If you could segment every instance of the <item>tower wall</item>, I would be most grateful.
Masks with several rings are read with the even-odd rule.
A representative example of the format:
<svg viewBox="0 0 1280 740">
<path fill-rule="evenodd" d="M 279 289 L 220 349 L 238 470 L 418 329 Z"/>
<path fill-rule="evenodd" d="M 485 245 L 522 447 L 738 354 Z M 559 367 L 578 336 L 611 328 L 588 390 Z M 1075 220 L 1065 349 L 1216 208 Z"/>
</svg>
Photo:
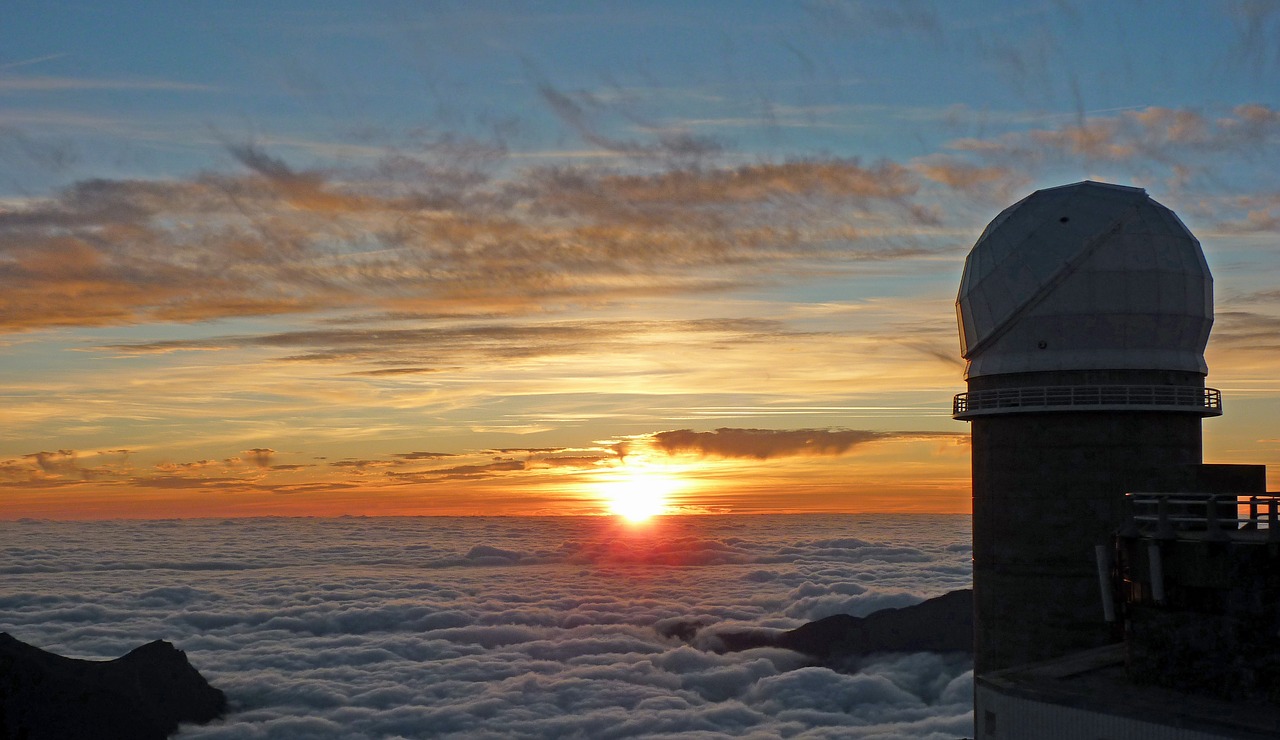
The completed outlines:
<svg viewBox="0 0 1280 740">
<path fill-rule="evenodd" d="M 1136 490 L 1185 490 L 1189 474 L 1202 459 L 1201 416 L 1189 413 L 1142 411 L 1070 411 L 997 415 L 972 418 L 973 527 L 975 612 L 975 669 L 979 673 L 1050 658 L 1115 641 L 1114 627 L 1104 621 L 1094 546 L 1108 543 L 1123 515 L 1123 494 Z"/>
</svg>

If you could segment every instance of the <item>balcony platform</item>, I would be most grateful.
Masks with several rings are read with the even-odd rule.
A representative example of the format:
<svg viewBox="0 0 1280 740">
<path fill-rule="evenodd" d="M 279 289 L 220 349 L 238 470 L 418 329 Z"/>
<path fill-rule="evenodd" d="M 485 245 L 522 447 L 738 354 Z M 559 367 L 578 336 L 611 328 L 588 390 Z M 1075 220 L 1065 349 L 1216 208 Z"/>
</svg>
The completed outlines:
<svg viewBox="0 0 1280 740">
<path fill-rule="evenodd" d="M 957 394 L 953 400 L 953 418 L 962 420 L 988 416 L 1022 413 L 1101 411 L 1147 411 L 1192 413 L 1207 417 L 1223 414 L 1220 390 L 1210 388 L 1169 385 L 1073 385 L 997 388 Z"/>
</svg>

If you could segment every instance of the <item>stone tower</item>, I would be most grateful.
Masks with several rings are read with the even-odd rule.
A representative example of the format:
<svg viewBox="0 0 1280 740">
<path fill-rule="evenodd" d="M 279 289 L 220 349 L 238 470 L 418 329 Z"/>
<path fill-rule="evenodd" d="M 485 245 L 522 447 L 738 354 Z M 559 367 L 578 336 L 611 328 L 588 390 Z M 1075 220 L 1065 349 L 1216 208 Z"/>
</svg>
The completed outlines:
<svg viewBox="0 0 1280 740">
<path fill-rule="evenodd" d="M 1036 192 L 1001 212 L 987 227 L 968 255 L 956 303 L 968 391 L 955 397 L 953 414 L 972 423 L 973 520 L 975 612 L 975 670 L 980 673 L 1050 658 L 1119 640 L 1115 625 L 1105 621 L 1094 546 L 1108 544 L 1124 516 L 1125 492 L 1205 490 L 1201 419 L 1221 414 L 1220 393 L 1204 386 L 1207 368 L 1203 355 L 1213 320 L 1212 279 L 1199 243 L 1172 211 L 1151 199 L 1143 189 L 1087 181 Z"/>
</svg>

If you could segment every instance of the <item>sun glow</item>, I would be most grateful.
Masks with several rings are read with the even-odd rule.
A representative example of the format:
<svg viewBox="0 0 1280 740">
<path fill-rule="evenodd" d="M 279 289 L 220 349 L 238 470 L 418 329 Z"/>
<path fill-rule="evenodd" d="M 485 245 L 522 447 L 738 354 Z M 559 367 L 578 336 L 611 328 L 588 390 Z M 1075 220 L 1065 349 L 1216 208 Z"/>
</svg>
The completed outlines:
<svg viewBox="0 0 1280 740">
<path fill-rule="evenodd" d="M 669 471 L 647 466 L 629 466 L 613 472 L 607 477 L 593 484 L 598 494 L 608 506 L 610 512 L 633 522 L 643 522 L 654 516 L 666 513 L 668 509 L 668 497 L 682 488 L 684 483 Z"/>
</svg>

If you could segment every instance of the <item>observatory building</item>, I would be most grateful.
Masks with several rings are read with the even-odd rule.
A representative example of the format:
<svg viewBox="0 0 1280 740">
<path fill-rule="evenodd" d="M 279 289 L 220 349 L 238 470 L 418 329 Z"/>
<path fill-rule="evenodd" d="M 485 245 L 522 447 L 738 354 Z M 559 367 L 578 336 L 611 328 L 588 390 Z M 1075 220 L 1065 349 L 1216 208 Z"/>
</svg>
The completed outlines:
<svg viewBox="0 0 1280 740">
<path fill-rule="evenodd" d="M 1137 188 L 1088 181 L 1036 192 L 996 215 L 968 254 L 956 304 L 968 391 L 954 398 L 953 417 L 971 422 L 972 441 L 976 728 L 978 738 L 1149 738 L 1268 737 L 1280 729 L 1280 708 L 1263 708 L 1261 719 L 1221 721 L 1222 707 L 1208 720 L 1196 714 L 1203 691 L 1173 676 L 1223 675 L 1241 660 L 1239 643 L 1210 645 L 1204 636 L 1222 629 L 1263 629 L 1269 640 L 1248 642 L 1249 649 L 1280 648 L 1280 577 L 1280 527 L 1275 527 L 1275 497 L 1267 497 L 1264 465 L 1203 465 L 1201 420 L 1223 414 L 1220 392 L 1207 386 L 1204 353 L 1213 320 L 1212 278 L 1199 243 L 1174 213 Z M 1280 671 L 1260 672 L 1232 696 L 1204 697 L 1210 704 L 1270 693 L 1280 702 Z"/>
</svg>

